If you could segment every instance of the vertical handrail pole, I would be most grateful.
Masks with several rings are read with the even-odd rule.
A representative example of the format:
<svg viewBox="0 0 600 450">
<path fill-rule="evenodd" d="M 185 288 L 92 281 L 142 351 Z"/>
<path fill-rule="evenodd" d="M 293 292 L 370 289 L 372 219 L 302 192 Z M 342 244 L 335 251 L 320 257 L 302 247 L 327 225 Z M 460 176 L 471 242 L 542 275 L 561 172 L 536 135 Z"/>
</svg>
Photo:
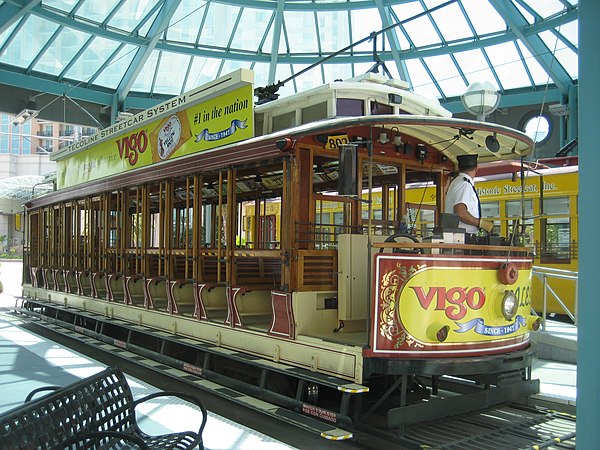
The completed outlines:
<svg viewBox="0 0 600 450">
<path fill-rule="evenodd" d="M 543 298 L 543 304 L 542 325 L 542 330 L 545 331 L 546 329 L 546 324 L 547 302 L 547 275 L 544 273 L 542 276 Z"/>
</svg>

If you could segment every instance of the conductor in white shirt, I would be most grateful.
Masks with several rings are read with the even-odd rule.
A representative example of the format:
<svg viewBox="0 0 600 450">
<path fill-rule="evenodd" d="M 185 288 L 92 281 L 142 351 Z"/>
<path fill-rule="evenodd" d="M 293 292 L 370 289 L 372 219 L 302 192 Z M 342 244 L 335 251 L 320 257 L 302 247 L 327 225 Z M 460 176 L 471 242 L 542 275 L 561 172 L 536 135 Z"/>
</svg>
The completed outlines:
<svg viewBox="0 0 600 450">
<path fill-rule="evenodd" d="M 480 228 L 490 233 L 493 228 L 494 223 L 481 217 L 481 205 L 477 193 L 475 189 L 474 180 L 477 170 L 477 155 L 461 155 L 457 157 L 459 173 L 450 184 L 446 197 L 445 204 L 445 211 L 455 213 L 459 218 L 459 227 L 465 229 L 467 234 L 476 234 Z"/>
</svg>

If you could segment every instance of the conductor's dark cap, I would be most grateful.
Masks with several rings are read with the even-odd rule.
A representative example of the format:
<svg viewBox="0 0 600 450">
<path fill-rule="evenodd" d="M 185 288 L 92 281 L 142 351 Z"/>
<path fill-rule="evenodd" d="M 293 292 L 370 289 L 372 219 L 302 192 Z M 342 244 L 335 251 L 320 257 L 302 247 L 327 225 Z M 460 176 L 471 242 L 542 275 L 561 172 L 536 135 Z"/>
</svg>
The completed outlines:
<svg viewBox="0 0 600 450">
<path fill-rule="evenodd" d="M 471 169 L 477 167 L 477 160 L 478 156 L 476 155 L 459 155 L 457 157 L 459 170 L 463 169 L 466 170 Z"/>
</svg>

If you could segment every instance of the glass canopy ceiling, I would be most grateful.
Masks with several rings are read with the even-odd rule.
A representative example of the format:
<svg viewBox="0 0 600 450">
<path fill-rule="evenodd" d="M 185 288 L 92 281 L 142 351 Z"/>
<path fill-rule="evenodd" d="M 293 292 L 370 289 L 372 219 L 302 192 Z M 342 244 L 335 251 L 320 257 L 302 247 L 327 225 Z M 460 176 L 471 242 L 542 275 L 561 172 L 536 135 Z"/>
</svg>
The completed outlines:
<svg viewBox="0 0 600 450">
<path fill-rule="evenodd" d="M 171 95 L 176 95 L 240 67 L 254 69 L 256 86 L 265 86 L 286 80 L 323 58 L 345 49 L 322 64 L 286 82 L 277 92 L 283 96 L 324 83 L 365 73 L 381 60 L 380 73 L 386 68 L 393 77 L 407 80 L 415 92 L 447 102 L 456 101 L 472 81 L 490 80 L 505 96 L 513 96 L 512 105 L 533 103 L 531 95 L 551 87 L 556 99 L 565 99 L 578 80 L 578 0 L 212 0 L 0 0 L 0 84 L 14 85 L 103 104 L 116 105 L 121 109 L 147 107 Z"/>
</svg>

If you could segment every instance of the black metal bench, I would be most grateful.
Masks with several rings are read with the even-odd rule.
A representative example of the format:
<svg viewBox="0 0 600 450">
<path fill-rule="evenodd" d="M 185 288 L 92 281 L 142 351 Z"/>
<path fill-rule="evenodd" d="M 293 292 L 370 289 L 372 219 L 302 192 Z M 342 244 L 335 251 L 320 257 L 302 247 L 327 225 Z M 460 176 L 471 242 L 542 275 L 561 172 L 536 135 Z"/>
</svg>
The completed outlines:
<svg viewBox="0 0 600 450">
<path fill-rule="evenodd" d="M 124 448 L 161 449 L 203 449 L 202 434 L 207 418 L 207 411 L 200 401 L 188 394 L 168 391 L 154 393 L 139 399 L 135 400 L 124 375 L 118 368 L 108 368 L 102 372 L 64 387 L 51 386 L 36 389 L 29 394 L 24 404 L 0 415 L 0 449 L 117 449 Z M 164 396 L 178 397 L 198 407 L 202 414 L 202 420 L 197 432 L 189 431 L 153 436 L 144 433 L 137 424 L 135 410 L 137 406 L 151 399 Z M 35 394 L 44 390 L 53 390 L 53 392 L 37 399 L 31 400 Z"/>
</svg>

